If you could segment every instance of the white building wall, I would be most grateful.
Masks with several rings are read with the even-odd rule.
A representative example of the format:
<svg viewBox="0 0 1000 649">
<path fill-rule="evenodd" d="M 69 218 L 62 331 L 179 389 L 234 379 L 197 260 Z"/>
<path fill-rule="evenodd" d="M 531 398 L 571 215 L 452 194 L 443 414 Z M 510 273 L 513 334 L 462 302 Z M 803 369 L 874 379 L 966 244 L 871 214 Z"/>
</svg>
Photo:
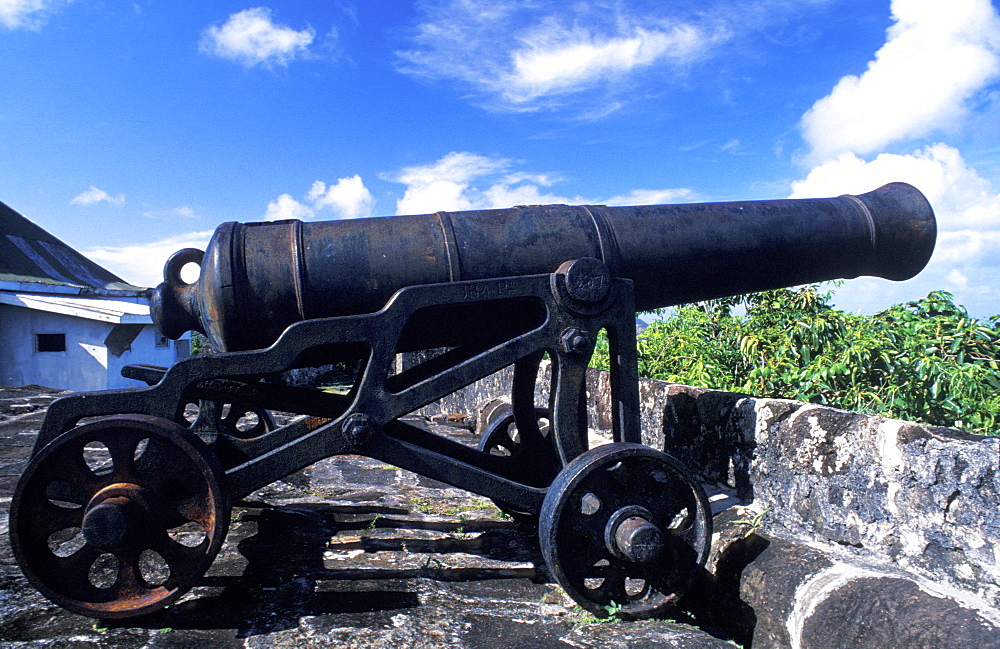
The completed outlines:
<svg viewBox="0 0 1000 649">
<path fill-rule="evenodd" d="M 0 306 L 0 380 L 7 385 L 38 384 L 46 387 L 77 390 L 103 390 L 107 385 L 106 352 L 102 342 L 111 328 L 110 324 L 11 306 Z M 40 352 L 36 350 L 36 334 L 61 334 L 66 335 L 66 350 L 61 352 Z"/>
<path fill-rule="evenodd" d="M 131 349 L 118 357 L 108 353 L 108 373 L 107 388 L 139 387 L 146 384 L 132 379 L 127 379 L 121 376 L 121 370 L 125 365 L 134 364 L 144 364 L 168 367 L 178 360 L 187 356 L 190 340 L 169 340 L 162 337 L 153 325 L 147 325 L 131 344 Z"/>
<path fill-rule="evenodd" d="M 117 357 L 109 353 L 104 343 L 114 324 L 65 315 L 0 304 L 0 385 L 34 384 L 54 388 L 84 391 L 143 386 L 141 382 L 121 377 L 120 372 L 123 365 L 140 363 L 169 366 L 178 358 L 178 342 L 181 354 L 188 343 L 184 341 L 169 341 L 166 347 L 157 345 L 158 334 L 152 325 L 146 325 L 132 343 L 130 350 Z M 61 334 L 66 335 L 66 350 L 57 352 L 38 352 L 36 346 L 36 334 Z"/>
</svg>

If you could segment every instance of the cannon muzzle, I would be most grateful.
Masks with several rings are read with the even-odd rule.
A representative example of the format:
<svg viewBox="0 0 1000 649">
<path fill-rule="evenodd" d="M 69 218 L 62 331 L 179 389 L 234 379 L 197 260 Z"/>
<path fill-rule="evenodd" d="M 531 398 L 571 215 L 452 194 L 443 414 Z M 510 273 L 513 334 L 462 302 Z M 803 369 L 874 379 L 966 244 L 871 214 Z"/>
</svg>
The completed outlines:
<svg viewBox="0 0 1000 649">
<path fill-rule="evenodd" d="M 379 310 L 396 291 L 406 286 L 552 273 L 565 261 L 589 256 L 604 261 L 612 275 L 634 281 L 636 308 L 642 310 L 799 284 L 867 275 L 902 281 L 917 274 L 931 257 L 937 232 L 933 212 L 923 194 L 906 183 L 892 183 L 865 194 L 831 198 L 620 207 L 556 205 L 305 223 L 295 220 L 259 223 L 224 223 L 217 229 L 205 253 L 189 248 L 174 254 L 164 268 L 165 281 L 153 292 L 152 311 L 156 325 L 172 339 L 191 329 L 205 333 L 217 349 L 233 351 L 268 347 L 289 324 L 305 319 L 360 314 Z M 200 278 L 189 285 L 180 278 L 180 268 L 191 261 L 201 264 Z"/>
</svg>

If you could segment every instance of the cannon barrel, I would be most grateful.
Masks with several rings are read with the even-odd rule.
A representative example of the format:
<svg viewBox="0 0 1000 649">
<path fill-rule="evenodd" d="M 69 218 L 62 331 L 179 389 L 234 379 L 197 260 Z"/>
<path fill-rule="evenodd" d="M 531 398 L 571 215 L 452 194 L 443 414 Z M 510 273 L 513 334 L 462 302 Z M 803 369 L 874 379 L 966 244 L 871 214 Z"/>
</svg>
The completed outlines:
<svg viewBox="0 0 1000 649">
<path fill-rule="evenodd" d="M 165 281 L 152 292 L 152 318 L 163 333 L 174 339 L 190 329 L 205 333 L 216 348 L 230 352 L 269 346 L 289 324 L 305 319 L 366 313 L 379 310 L 398 289 L 414 285 L 551 273 L 564 261 L 586 257 L 601 259 L 614 276 L 633 280 L 637 310 L 642 310 L 819 281 L 868 275 L 895 280 L 909 279 L 925 266 L 933 251 L 936 229 L 933 212 L 923 194 L 906 183 L 891 183 L 868 193 L 827 198 L 622 207 L 553 205 L 304 223 L 296 220 L 243 224 L 231 222 L 220 225 L 205 252 L 187 248 L 174 254 L 164 268 Z M 189 284 L 180 279 L 180 268 L 192 261 L 201 264 L 199 280 Z"/>
</svg>

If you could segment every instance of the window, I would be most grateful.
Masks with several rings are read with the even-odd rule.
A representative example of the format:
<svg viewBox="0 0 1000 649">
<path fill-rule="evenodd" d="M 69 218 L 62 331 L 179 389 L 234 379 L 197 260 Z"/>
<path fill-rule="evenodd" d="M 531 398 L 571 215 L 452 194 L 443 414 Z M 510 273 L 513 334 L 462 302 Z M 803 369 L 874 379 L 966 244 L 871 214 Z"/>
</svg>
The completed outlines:
<svg viewBox="0 0 1000 649">
<path fill-rule="evenodd" d="M 155 348 L 164 348 L 169 347 L 169 339 L 164 335 L 157 332 L 155 335 Z"/>
<path fill-rule="evenodd" d="M 66 351 L 66 336 L 63 332 L 58 334 L 36 334 L 36 348 L 38 352 L 62 352 Z"/>
</svg>

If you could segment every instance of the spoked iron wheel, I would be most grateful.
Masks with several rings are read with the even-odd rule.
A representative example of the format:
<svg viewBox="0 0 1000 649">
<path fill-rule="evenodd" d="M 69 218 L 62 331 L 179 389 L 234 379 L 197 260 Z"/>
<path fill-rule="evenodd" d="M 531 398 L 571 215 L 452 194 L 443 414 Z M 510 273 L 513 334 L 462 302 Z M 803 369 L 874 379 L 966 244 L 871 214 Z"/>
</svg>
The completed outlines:
<svg viewBox="0 0 1000 649">
<path fill-rule="evenodd" d="M 555 579 L 580 606 L 602 617 L 613 611 L 625 618 L 645 618 L 675 603 L 687 591 L 709 552 L 712 531 L 710 507 L 704 491 L 680 462 L 664 453 L 639 444 L 615 443 L 589 450 L 572 461 L 551 484 L 542 507 L 539 526 L 542 554 Z"/>
<path fill-rule="evenodd" d="M 196 414 L 192 415 L 187 411 L 187 407 L 192 407 L 196 404 L 187 404 L 184 413 L 178 416 L 178 423 L 192 422 L 190 428 L 197 432 L 217 432 L 240 439 L 252 439 L 275 429 L 276 425 L 270 413 L 264 409 L 243 404 L 202 400 L 197 403 Z"/>
<path fill-rule="evenodd" d="M 480 438 L 478 449 L 492 455 L 512 458 L 511 462 L 523 473 L 526 480 L 538 482 L 542 485 L 548 484 L 558 473 L 561 467 L 554 441 L 549 432 L 550 426 L 549 411 L 545 408 L 535 408 L 535 413 L 541 438 L 534 440 L 525 439 L 515 423 L 513 412 L 510 405 L 504 405 L 491 411 L 486 422 L 486 427 Z M 516 520 L 534 524 L 538 517 L 528 512 L 521 512 L 507 503 L 494 501 L 496 506 Z"/>
<path fill-rule="evenodd" d="M 222 487 L 224 475 L 210 449 L 194 434 L 172 421 L 141 415 L 118 415 L 76 427 L 55 439 L 30 461 L 18 485 L 11 504 L 10 537 L 15 557 L 28 579 L 49 599 L 68 610 L 88 616 L 109 619 L 136 616 L 156 611 L 179 598 L 205 573 L 221 547 L 229 525 L 230 505 Z"/>
<path fill-rule="evenodd" d="M 248 407 L 233 403 L 234 404 L 224 404 L 220 410 L 220 424 L 230 435 L 243 439 L 251 439 L 259 436 L 274 429 L 275 424 L 270 414 L 264 409 L 253 407 Z"/>
</svg>

